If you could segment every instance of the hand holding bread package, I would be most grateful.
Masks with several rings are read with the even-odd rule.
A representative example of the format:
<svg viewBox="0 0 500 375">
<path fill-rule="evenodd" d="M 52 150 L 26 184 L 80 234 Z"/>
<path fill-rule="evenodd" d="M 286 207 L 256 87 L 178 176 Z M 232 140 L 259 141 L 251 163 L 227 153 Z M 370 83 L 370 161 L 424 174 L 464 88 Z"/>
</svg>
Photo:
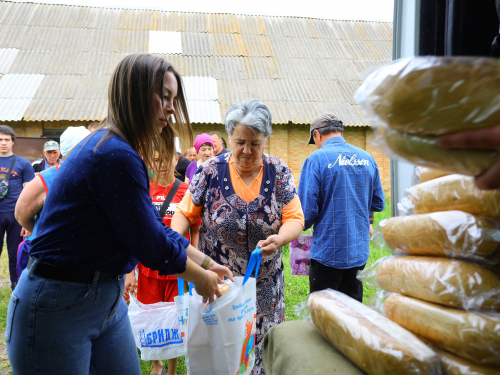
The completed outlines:
<svg viewBox="0 0 500 375">
<path fill-rule="evenodd" d="M 473 176 L 483 173 L 492 165 L 498 156 L 495 151 L 442 149 L 436 145 L 436 136 L 466 130 L 489 128 L 496 126 L 500 117 L 500 60 L 487 58 L 463 57 L 443 57 L 427 56 L 402 59 L 381 67 L 368 76 L 356 92 L 354 98 L 360 104 L 367 123 L 378 127 L 372 142 L 379 150 L 391 157 L 397 156 L 418 165 L 440 169 L 446 171 Z"/>
<path fill-rule="evenodd" d="M 312 293 L 309 297 L 308 307 L 312 322 L 328 341 L 365 372 L 371 375 L 388 374 L 441 374 L 440 360 L 436 354 L 408 331 L 361 303 L 337 291 L 329 289 Z"/>
</svg>

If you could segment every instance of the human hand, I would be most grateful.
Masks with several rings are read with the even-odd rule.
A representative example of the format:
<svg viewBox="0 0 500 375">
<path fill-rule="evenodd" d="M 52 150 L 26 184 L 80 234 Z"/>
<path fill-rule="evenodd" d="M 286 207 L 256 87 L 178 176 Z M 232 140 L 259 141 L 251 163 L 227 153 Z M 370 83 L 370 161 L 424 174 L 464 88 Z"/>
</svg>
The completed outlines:
<svg viewBox="0 0 500 375">
<path fill-rule="evenodd" d="M 22 228 L 20 235 L 23 237 L 29 237 L 33 234 L 32 233 L 23 227 Z"/>
<path fill-rule="evenodd" d="M 221 278 L 214 272 L 208 270 L 204 270 L 201 277 L 198 281 L 194 282 L 194 287 L 196 291 L 202 298 L 204 303 L 210 303 L 214 301 L 214 295 L 218 298 L 222 296 L 217 285 L 222 283 Z"/>
<path fill-rule="evenodd" d="M 373 225 L 371 223 L 370 226 L 369 230 L 370 238 L 374 233 Z"/>
<path fill-rule="evenodd" d="M 258 242 L 257 247 L 261 248 L 260 254 L 264 255 L 265 256 L 269 256 L 271 255 L 281 247 L 285 245 L 286 244 L 284 239 L 281 235 L 277 234 L 269 236 L 266 240 L 262 240 Z"/>
<path fill-rule="evenodd" d="M 209 265 L 207 269 L 211 271 L 216 273 L 222 280 L 226 274 L 228 276 L 230 280 L 234 282 L 233 275 L 229 268 L 221 265 L 212 260 Z"/>
<path fill-rule="evenodd" d="M 125 280 L 124 293 L 130 295 L 128 296 L 132 296 L 134 293 L 136 284 L 135 273 L 135 267 L 132 271 L 125 276 Z"/>
<path fill-rule="evenodd" d="M 500 153 L 500 125 L 492 128 L 466 131 L 452 134 L 445 135 L 438 137 L 437 144 L 439 146 L 446 149 L 473 149 L 494 150 Z M 500 188 L 500 156 L 495 163 L 484 173 L 482 175 L 476 176 L 475 181 L 478 188 L 486 190 Z"/>
</svg>

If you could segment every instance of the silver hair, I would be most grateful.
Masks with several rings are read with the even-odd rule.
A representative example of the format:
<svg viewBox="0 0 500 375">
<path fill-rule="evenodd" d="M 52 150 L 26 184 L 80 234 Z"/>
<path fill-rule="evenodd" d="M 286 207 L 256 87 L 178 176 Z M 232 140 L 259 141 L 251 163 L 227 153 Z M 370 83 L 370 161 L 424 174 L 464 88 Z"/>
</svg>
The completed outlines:
<svg viewBox="0 0 500 375">
<path fill-rule="evenodd" d="M 255 99 L 251 99 L 240 103 L 234 103 L 228 110 L 225 117 L 225 128 L 230 137 L 231 137 L 235 127 L 238 123 L 246 126 L 256 133 L 263 133 L 266 139 L 272 134 L 272 116 L 270 110 L 262 101 Z"/>
</svg>

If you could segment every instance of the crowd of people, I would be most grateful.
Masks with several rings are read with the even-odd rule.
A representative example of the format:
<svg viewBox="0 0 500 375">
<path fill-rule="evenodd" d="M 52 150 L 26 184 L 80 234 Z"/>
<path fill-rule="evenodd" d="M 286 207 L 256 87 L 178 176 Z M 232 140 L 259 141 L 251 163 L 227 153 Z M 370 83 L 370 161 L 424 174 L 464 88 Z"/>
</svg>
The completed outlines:
<svg viewBox="0 0 500 375">
<path fill-rule="evenodd" d="M 49 140 L 43 147 L 43 159 L 31 163 L 11 152 L 16 134 L 7 126 L 0 126 L 0 177 L 9 189 L 0 201 L 0 230 L 6 232 L 13 294 L 9 305 L 6 339 L 9 357 L 14 373 L 86 374 L 93 373 L 140 374 L 140 365 L 122 293 L 134 292 L 141 303 L 171 302 L 178 293 L 176 276 L 192 283 L 205 302 L 210 302 L 220 295 L 218 285 L 224 277 L 244 276 L 251 252 L 259 246 L 264 256 L 257 281 L 257 314 L 254 374 L 264 374 L 262 359 L 263 338 L 267 331 L 285 320 L 285 304 L 282 247 L 301 236 L 304 229 L 314 227 L 309 281 L 311 291 L 333 287 L 361 301 L 363 288 L 355 275 L 367 262 L 371 212 L 383 210 L 385 202 L 378 169 L 374 157 L 345 141 L 343 122 L 332 113 L 323 113 L 311 121 L 310 137 L 304 144 L 314 144 L 317 149 L 307 159 L 301 172 L 298 191 L 290 168 L 278 157 L 264 152 L 272 130 L 272 114 L 264 103 L 256 99 L 233 104 L 224 116 L 228 141 L 217 131 L 197 135 L 193 145 L 182 154 L 175 151 L 174 136 L 192 138 L 192 133 L 181 77 L 172 65 L 162 58 L 147 54 L 130 54 L 120 62 L 112 75 L 108 97 L 108 117 L 100 123 L 89 124 L 89 128 L 67 128 L 58 142 Z M 17 248 L 23 237 L 32 234 L 27 267 L 17 281 Z M 152 374 L 166 374 L 162 361 L 153 361 Z M 168 360 L 168 374 L 176 374 L 177 359 Z"/>
</svg>

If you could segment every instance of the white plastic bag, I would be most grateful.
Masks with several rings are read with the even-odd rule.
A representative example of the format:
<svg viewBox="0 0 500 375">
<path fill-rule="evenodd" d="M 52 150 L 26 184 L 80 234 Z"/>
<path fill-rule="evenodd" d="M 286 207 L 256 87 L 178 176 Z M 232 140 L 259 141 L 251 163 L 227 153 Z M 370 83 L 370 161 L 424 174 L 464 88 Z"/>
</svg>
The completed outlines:
<svg viewBox="0 0 500 375">
<path fill-rule="evenodd" d="M 189 303 L 189 323 L 187 327 L 187 352 L 186 363 L 189 375 L 222 375 L 251 374 L 255 361 L 256 300 L 256 280 L 261 260 L 260 249 L 256 249 L 252 254 L 244 277 L 234 277 L 235 282 L 230 291 L 207 306 L 202 302 L 202 298 L 194 291 Z M 255 267 L 255 278 L 248 278 Z"/>
<path fill-rule="evenodd" d="M 160 302 L 153 304 L 144 304 L 140 302 L 134 297 L 130 298 L 129 312 L 129 316 L 136 344 L 141 351 L 141 360 L 165 360 L 179 357 L 184 355 L 186 351 L 178 320 L 176 304 L 172 302 Z"/>
<path fill-rule="evenodd" d="M 175 304 L 177 313 L 178 321 L 185 347 L 187 343 L 186 340 L 188 319 L 189 315 L 189 300 L 191 296 L 191 289 L 193 284 L 190 284 L 190 294 L 185 296 L 184 291 L 184 281 L 178 278 L 178 284 L 179 292 L 178 296 L 174 297 Z"/>
</svg>

